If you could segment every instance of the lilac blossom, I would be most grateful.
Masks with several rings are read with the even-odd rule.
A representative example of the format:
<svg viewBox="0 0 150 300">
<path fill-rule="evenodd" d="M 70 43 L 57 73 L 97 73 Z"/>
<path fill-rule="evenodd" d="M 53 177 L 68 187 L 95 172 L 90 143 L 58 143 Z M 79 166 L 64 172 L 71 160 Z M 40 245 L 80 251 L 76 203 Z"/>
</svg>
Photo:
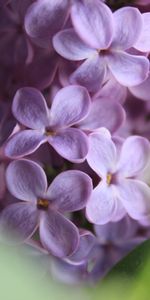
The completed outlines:
<svg viewBox="0 0 150 300">
<path fill-rule="evenodd" d="M 94 189 L 91 197 L 86 206 L 86 215 L 90 222 L 97 224 L 104 224 L 110 221 L 115 221 L 119 220 L 127 213 L 134 219 L 140 220 L 139 219 L 146 216 L 150 213 L 150 188 L 143 182 L 136 178 L 148 163 L 150 155 L 150 144 L 145 138 L 138 136 L 131 136 L 124 141 L 121 151 L 118 151 L 108 132 L 104 131 L 96 133 L 92 133 L 89 137 L 90 148 L 87 157 L 87 161 L 90 166 L 101 178 L 100 182 Z"/>
<path fill-rule="evenodd" d="M 92 190 L 92 185 L 90 177 L 82 172 L 78 171 L 67 171 L 60 174 L 56 177 L 49 187 L 47 187 L 47 181 L 45 173 L 39 165 L 31 161 L 25 160 L 20 160 L 12 162 L 8 167 L 6 174 L 7 186 L 12 195 L 22 201 L 9 205 L 4 209 L 0 216 L 0 227 L 1 235 L 8 231 L 8 235 L 14 231 L 16 231 L 17 236 L 22 242 L 30 238 L 39 226 L 40 240 L 44 247 L 54 255 L 60 257 L 64 257 L 73 253 L 77 247 L 79 242 L 79 235 L 78 230 L 74 224 L 63 215 L 65 213 L 75 211 L 84 208 Z"/>
<path fill-rule="evenodd" d="M 70 82 L 79 84 L 87 87 L 91 93 L 99 89 L 109 69 L 118 82 L 126 86 L 132 86 L 140 84 L 147 78 L 149 69 L 149 62 L 146 57 L 138 55 L 132 55 L 125 52 L 136 44 L 136 48 L 142 51 L 144 47 L 146 48 L 144 39 L 144 45 L 140 47 L 140 35 L 143 28 L 143 21 L 142 14 L 135 8 L 128 7 L 122 8 L 113 13 L 111 11 L 107 6 L 99 1 L 95 0 L 91 2 L 84 1 L 74 3 L 71 9 L 71 16 L 74 28 L 65 29 L 56 34 L 53 40 L 54 47 L 59 54 L 69 60 L 80 61 L 85 60 L 70 77 Z M 127 17 L 128 22 L 125 21 Z M 141 40 L 143 35 L 142 33 Z"/>
<path fill-rule="evenodd" d="M 29 129 L 24 130 L 11 137 L 6 146 L 5 153 L 8 157 L 16 158 L 24 156 L 34 152 L 43 143 L 47 142 L 63 157 L 71 161 L 80 162 L 84 160 L 88 152 L 88 139 L 85 133 L 79 129 L 72 127 L 71 126 L 82 120 L 88 113 L 90 106 L 90 98 L 85 88 L 77 86 L 70 86 L 60 90 L 53 100 L 50 111 L 48 108 L 45 100 L 41 93 L 37 90 L 32 88 L 23 88 L 17 91 L 13 101 L 12 111 L 18 121 Z"/>
</svg>

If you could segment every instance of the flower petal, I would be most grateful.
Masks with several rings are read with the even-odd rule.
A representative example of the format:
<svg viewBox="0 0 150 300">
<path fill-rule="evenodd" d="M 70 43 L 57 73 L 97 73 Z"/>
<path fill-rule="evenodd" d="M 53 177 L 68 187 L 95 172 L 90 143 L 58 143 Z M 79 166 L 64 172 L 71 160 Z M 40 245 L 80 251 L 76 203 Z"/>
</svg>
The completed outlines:
<svg viewBox="0 0 150 300">
<path fill-rule="evenodd" d="M 124 7 L 120 9 L 119 9 L 113 14 L 114 20 L 114 25 L 115 27 L 113 40 L 111 46 L 112 48 L 115 47 L 125 50 L 131 48 L 135 43 L 138 39 L 142 28 L 143 23 L 142 20 L 142 16 L 140 12 L 137 8 L 133 7 Z"/>
<path fill-rule="evenodd" d="M 105 224 L 110 221 L 111 221 L 115 213 L 116 216 L 116 211 L 117 209 L 116 204 L 116 200 L 118 197 L 118 195 L 116 187 L 112 185 L 108 186 L 102 182 L 101 183 L 97 185 L 92 194 L 87 204 L 86 209 L 86 215 L 89 221 L 92 223 L 102 225 L 100 224 Z"/>
<path fill-rule="evenodd" d="M 65 257 L 70 255 L 75 251 L 78 246 L 79 240 L 79 235 L 77 227 L 70 221 L 68 220 L 62 215 L 54 210 L 49 210 L 48 213 L 44 213 L 41 217 L 39 231 L 40 229 L 40 236 L 41 242 L 46 249 L 52 254 L 55 256 L 60 257 Z"/>
<path fill-rule="evenodd" d="M 83 162 L 88 152 L 89 145 L 87 136 L 81 130 L 74 128 L 68 128 L 64 130 L 59 132 L 55 135 L 48 137 L 48 141 L 57 152 L 63 157 L 72 162 Z"/>
<path fill-rule="evenodd" d="M 96 173 L 102 177 L 104 177 L 109 173 L 114 172 L 116 165 L 117 156 L 115 144 L 113 142 L 108 136 L 103 133 L 98 132 L 100 133 L 93 133 L 89 135 L 89 149 L 87 157 L 87 161 L 90 166 Z"/>
<path fill-rule="evenodd" d="M 118 164 L 118 169 L 119 173 L 123 174 L 123 176 L 128 177 L 132 177 L 138 175 L 139 172 L 145 168 L 145 167 L 148 163 L 150 156 L 150 144 L 148 140 L 142 137 L 138 136 L 129 136 L 125 141 L 122 147 L 120 158 Z"/>
<path fill-rule="evenodd" d="M 45 128 L 46 125 L 48 125 L 48 117 L 49 117 L 48 113 L 49 113 L 46 102 L 44 98 L 40 92 L 36 89 L 27 87 L 28 88 L 22 88 L 17 91 L 14 98 L 12 108 L 13 113 L 17 120 L 22 124 L 32 129 L 41 129 Z"/>
<path fill-rule="evenodd" d="M 98 99 L 98 98 L 93 101 L 92 102 L 90 111 L 87 117 L 79 123 L 80 128 L 83 130 L 92 130 L 97 129 L 101 127 L 105 127 L 106 128 L 111 132 L 115 132 L 122 124 L 125 118 L 125 113 L 122 107 L 119 103 L 109 101 L 111 100 L 106 98 Z"/>
<path fill-rule="evenodd" d="M 71 84 L 78 84 L 83 86 L 87 88 L 89 92 L 95 93 L 96 92 L 100 89 L 104 79 L 106 70 L 105 63 L 102 56 L 101 58 L 98 53 L 94 54 L 90 57 L 75 70 L 70 77 L 69 80 Z"/>
<path fill-rule="evenodd" d="M 135 48 L 140 51 L 143 52 L 149 52 L 150 50 L 150 30 L 149 32 L 150 24 L 150 12 L 146 12 L 148 13 L 143 13 L 142 15 L 143 23 L 143 27 L 140 35 L 138 40 L 137 41 L 134 45 L 134 49 Z"/>
<path fill-rule="evenodd" d="M 90 252 L 92 251 L 92 249 L 97 243 L 96 237 L 89 231 L 83 230 L 84 231 L 80 232 L 80 236 L 79 247 L 78 247 L 76 252 L 72 255 L 68 257 L 67 261 L 71 263 L 71 264 L 75 264 L 77 265 L 86 262 L 86 260 L 88 260 Z"/>
<path fill-rule="evenodd" d="M 69 6 L 69 1 L 67 0 L 50 0 L 52 1 L 46 0 L 39 0 L 34 3 L 30 5 L 25 17 L 25 29 L 28 35 L 33 38 L 35 39 L 37 44 L 41 45 L 46 44 L 44 45 L 48 47 L 52 38 L 52 36 L 62 28 L 67 18 Z"/>
<path fill-rule="evenodd" d="M 53 41 L 53 45 L 56 51 L 63 57 L 69 60 L 71 60 L 76 61 L 85 59 L 96 53 L 96 50 L 93 49 L 86 45 L 80 38 L 72 28 L 64 30 L 63 30 L 59 32 L 54 36 Z"/>
<path fill-rule="evenodd" d="M 98 237 L 99 242 L 102 244 L 107 244 L 111 242 L 117 244 L 115 243 L 120 243 L 120 244 L 126 241 L 130 238 L 136 233 L 138 226 L 137 222 L 131 219 L 126 215 L 123 219 L 118 222 L 110 222 L 106 224 L 102 225 L 95 225 L 94 228 L 96 233 Z"/>
<path fill-rule="evenodd" d="M 22 159 L 23 160 L 19 160 L 11 162 L 8 167 L 6 171 L 6 176 L 7 186 L 11 194 L 17 198 L 21 200 L 28 201 L 36 201 L 38 197 L 42 196 L 45 194 L 47 187 L 47 181 L 46 176 L 42 168 L 36 163 L 28 160 Z"/>
<path fill-rule="evenodd" d="M 130 88 L 131 93 L 136 97 L 143 100 L 148 101 L 150 100 L 150 74 L 147 79 L 139 85 L 131 87 Z"/>
<path fill-rule="evenodd" d="M 83 40 L 92 47 L 94 48 L 103 49 L 107 48 L 110 44 L 112 38 L 113 32 L 113 17 L 111 10 L 106 5 L 101 3 L 100 1 L 94 0 L 90 1 L 85 0 L 81 1 L 75 1 L 75 2 L 71 9 L 71 16 L 73 24 L 75 29 Z"/>
<path fill-rule="evenodd" d="M 125 86 L 129 86 L 129 87 L 140 84 L 141 83 L 148 77 L 149 67 L 149 62 L 147 58 L 142 56 L 139 56 L 131 55 L 127 53 L 117 51 L 119 52 L 113 52 L 113 54 L 107 56 L 106 60 L 107 58 L 108 65 L 112 73 L 116 79 L 121 84 Z"/>
<path fill-rule="evenodd" d="M 79 210 L 85 207 L 88 199 L 90 197 L 92 190 L 92 181 L 90 177 L 86 174 L 80 171 L 75 170 L 73 171 L 68 171 L 60 173 L 53 181 L 48 189 L 47 193 L 47 197 L 52 201 L 54 205 L 59 211 L 64 212 L 69 212 Z"/>
<path fill-rule="evenodd" d="M 31 204 L 16 203 L 14 204 L 8 205 L 2 212 L 0 216 L 0 234 L 2 241 L 3 239 L 5 240 L 12 243 L 20 242 L 24 242 L 27 239 L 31 237 L 37 228 L 38 222 L 38 211 L 36 210 L 36 206 L 32 206 Z"/>
<path fill-rule="evenodd" d="M 41 144 L 43 144 L 47 140 L 45 136 L 41 133 L 35 130 L 23 130 L 11 136 L 11 137 L 6 144 L 5 149 L 5 154 L 7 157 L 14 158 L 19 158 L 25 156 L 34 152 L 39 148 Z"/>
<path fill-rule="evenodd" d="M 90 108 L 90 103 L 91 103 L 89 94 L 85 88 L 80 86 L 68 86 L 59 90 L 54 98 L 51 108 L 50 113 L 51 122 L 51 126 L 60 128 L 68 126 L 71 126 L 76 123 L 83 119 L 88 113 Z"/>
<path fill-rule="evenodd" d="M 129 215 L 134 219 L 139 220 L 143 218 L 148 216 L 150 213 L 150 188 L 143 182 L 133 179 L 125 179 L 127 180 L 122 180 L 117 187 L 121 201 Z"/>
</svg>

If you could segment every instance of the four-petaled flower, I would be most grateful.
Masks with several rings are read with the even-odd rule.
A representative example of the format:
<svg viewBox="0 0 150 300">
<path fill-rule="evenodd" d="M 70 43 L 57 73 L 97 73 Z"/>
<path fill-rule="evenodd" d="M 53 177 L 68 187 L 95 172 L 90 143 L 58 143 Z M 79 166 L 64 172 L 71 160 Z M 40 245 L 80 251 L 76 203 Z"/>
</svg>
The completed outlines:
<svg viewBox="0 0 150 300">
<path fill-rule="evenodd" d="M 87 157 L 88 165 L 100 176 L 101 180 L 100 182 L 93 191 L 92 195 L 87 204 L 86 209 L 86 215 L 90 222 L 97 224 L 104 224 L 110 221 L 115 221 L 119 220 L 127 213 L 134 219 L 138 220 L 149 215 L 150 213 L 150 188 L 143 182 L 137 178 L 140 173 L 145 167 L 149 161 L 150 149 L 150 145 L 147 139 L 137 136 L 128 137 L 124 142 L 121 148 L 115 145 L 110 136 L 108 131 L 104 130 L 97 133 L 92 133 L 89 137 L 90 148 Z"/>
<path fill-rule="evenodd" d="M 62 214 L 79 210 L 84 208 L 92 190 L 92 182 L 89 176 L 80 171 L 68 171 L 60 173 L 52 182 L 48 188 L 46 176 L 42 168 L 36 163 L 25 159 L 12 162 L 8 167 L 6 173 L 7 186 L 12 195 L 22 201 L 7 206 L 2 212 L 0 218 L 0 229 L 1 237 L 6 235 L 6 237 L 15 236 L 14 233 L 16 234 L 17 242 L 23 242 L 30 238 L 34 234 L 38 227 L 41 242 L 48 251 L 55 256 L 60 257 L 65 257 L 72 254 L 78 246 L 79 240 L 79 233 L 77 227 Z"/>
</svg>

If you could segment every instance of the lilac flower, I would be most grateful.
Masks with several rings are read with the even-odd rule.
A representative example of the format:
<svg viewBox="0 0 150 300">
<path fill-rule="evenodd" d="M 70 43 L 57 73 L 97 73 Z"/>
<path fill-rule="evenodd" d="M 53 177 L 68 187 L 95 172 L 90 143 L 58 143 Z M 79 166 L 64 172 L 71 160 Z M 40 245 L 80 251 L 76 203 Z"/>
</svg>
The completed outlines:
<svg viewBox="0 0 150 300">
<path fill-rule="evenodd" d="M 95 246 L 95 251 L 97 247 L 97 252 L 95 252 L 95 263 L 93 268 L 89 276 L 90 280 L 96 281 L 105 276 L 117 262 L 118 262 L 137 246 L 141 243 L 147 239 L 145 234 L 142 238 L 138 232 L 142 227 L 135 221 L 131 219 L 127 215 L 123 219 L 117 222 L 110 222 L 106 224 L 102 225 L 95 225 L 94 228 L 97 238 L 99 246 Z M 94 248 L 93 251 L 94 254 Z"/>
<path fill-rule="evenodd" d="M 34 152 L 43 143 L 47 142 L 63 157 L 74 162 L 80 162 L 84 160 L 88 151 L 88 139 L 84 132 L 79 129 L 70 127 L 85 118 L 88 113 L 90 106 L 90 98 L 85 88 L 77 86 L 70 86 L 60 90 L 55 97 L 50 110 L 48 108 L 45 100 L 41 93 L 37 90 L 32 88 L 23 88 L 17 91 L 13 101 L 12 110 L 14 115 L 19 122 L 30 129 L 24 130 L 11 137 L 6 146 L 5 150 L 5 154 L 10 157 L 15 158 L 21 157 Z"/>
<path fill-rule="evenodd" d="M 104 4 L 97 0 L 91 1 L 77 1 L 72 7 L 71 12 L 71 16 L 74 28 L 66 29 L 57 33 L 53 39 L 53 45 L 57 52 L 62 56 L 70 60 L 78 61 L 85 60 L 70 77 L 70 83 L 78 83 L 86 87 L 91 92 L 97 91 L 102 83 L 109 69 L 118 82 L 126 86 L 132 86 L 137 85 L 144 81 L 148 77 L 149 63 L 148 58 L 138 55 L 131 55 L 125 51 L 129 49 L 137 43 L 138 45 L 138 49 L 142 51 L 138 41 L 142 28 L 143 21 L 142 16 L 137 8 L 129 7 L 121 8 L 113 14 L 109 8 Z"/>
<path fill-rule="evenodd" d="M 12 195 L 22 201 L 7 206 L 0 215 L 0 230 L 2 235 L 5 233 L 13 236 L 15 230 L 20 241 L 24 241 L 30 238 L 39 226 L 40 240 L 44 247 L 52 254 L 59 257 L 64 257 L 72 254 L 78 246 L 79 240 L 79 234 L 75 225 L 65 217 L 62 215 L 65 213 L 75 211 L 84 208 L 92 190 L 92 183 L 90 177 L 82 172 L 78 171 L 67 171 L 60 174 L 56 177 L 49 187 L 47 187 L 47 181 L 45 173 L 39 165 L 31 161 L 25 160 L 19 160 L 11 163 L 8 167 L 6 173 L 7 186 Z"/>
<path fill-rule="evenodd" d="M 143 182 L 136 179 L 136 178 L 148 163 L 150 152 L 150 146 L 148 140 L 139 136 L 131 136 L 124 141 L 121 151 L 118 151 L 108 132 L 92 133 L 89 137 L 90 148 L 87 157 L 88 165 L 100 176 L 101 180 L 94 190 L 90 199 L 87 204 L 86 209 L 87 218 L 93 223 L 98 224 L 104 224 L 110 221 L 115 221 L 119 220 L 127 213 L 134 219 L 138 220 L 143 217 L 149 215 L 150 211 L 150 188 Z"/>
</svg>

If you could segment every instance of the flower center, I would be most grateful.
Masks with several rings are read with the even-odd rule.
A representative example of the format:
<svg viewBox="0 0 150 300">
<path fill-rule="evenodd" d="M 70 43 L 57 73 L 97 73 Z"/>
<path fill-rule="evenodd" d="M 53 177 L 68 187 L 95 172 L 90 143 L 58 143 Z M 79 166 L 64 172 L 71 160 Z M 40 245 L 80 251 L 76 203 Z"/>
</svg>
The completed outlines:
<svg viewBox="0 0 150 300">
<path fill-rule="evenodd" d="M 49 201 L 46 199 L 38 199 L 37 202 L 37 208 L 41 210 L 47 210 L 49 206 Z"/>
<path fill-rule="evenodd" d="M 55 133 L 51 128 L 47 127 L 45 129 L 45 135 L 47 136 L 51 136 L 55 135 Z"/>
<path fill-rule="evenodd" d="M 108 173 L 106 177 L 106 182 L 109 186 L 111 184 L 112 178 L 112 174 Z"/>
</svg>

